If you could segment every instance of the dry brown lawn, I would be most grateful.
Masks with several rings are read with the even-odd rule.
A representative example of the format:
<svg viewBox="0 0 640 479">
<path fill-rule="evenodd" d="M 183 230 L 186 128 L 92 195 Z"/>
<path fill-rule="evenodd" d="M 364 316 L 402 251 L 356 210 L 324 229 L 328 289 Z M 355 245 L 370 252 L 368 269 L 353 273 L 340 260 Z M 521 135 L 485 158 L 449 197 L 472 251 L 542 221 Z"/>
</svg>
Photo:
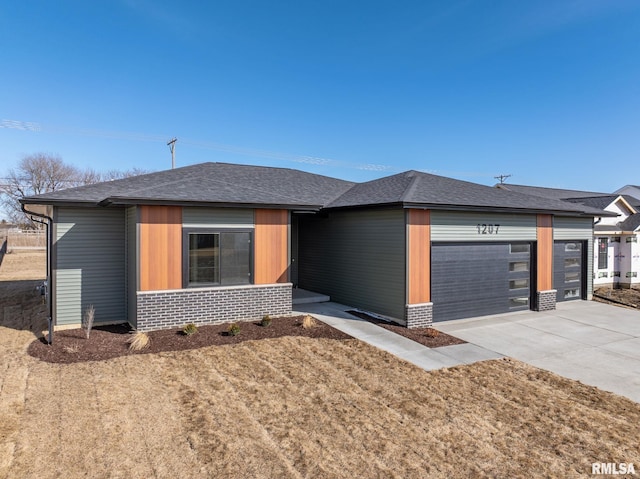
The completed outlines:
<svg viewBox="0 0 640 479">
<path fill-rule="evenodd" d="M 488 361 L 468 366 L 426 372 L 359 341 L 285 337 L 189 351 L 127 356 L 107 361 L 65 365 L 40 362 L 24 353 L 35 335 L 30 331 L 36 323 L 27 316 L 37 311 L 39 299 L 26 290 L 17 309 L 7 294 L 0 270 L 0 296 L 5 319 L 0 322 L 0 478 L 106 477 L 121 478 L 272 478 L 589 477 L 592 462 L 632 462 L 640 469 L 640 404 L 511 360 Z"/>
<path fill-rule="evenodd" d="M 5 254 L 0 264 L 0 282 L 30 280 L 43 280 L 46 276 L 46 259 L 45 252 L 41 250 L 18 250 Z"/>
</svg>

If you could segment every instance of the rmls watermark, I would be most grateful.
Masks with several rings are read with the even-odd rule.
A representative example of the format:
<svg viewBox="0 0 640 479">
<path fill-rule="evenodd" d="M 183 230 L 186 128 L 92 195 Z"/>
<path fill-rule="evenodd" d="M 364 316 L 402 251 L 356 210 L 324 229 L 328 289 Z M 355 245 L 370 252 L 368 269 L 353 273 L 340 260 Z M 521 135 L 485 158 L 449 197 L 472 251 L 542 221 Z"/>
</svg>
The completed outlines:
<svg viewBox="0 0 640 479">
<path fill-rule="evenodd" d="M 591 475 L 621 475 L 636 474 L 635 468 L 633 463 L 603 463 L 597 462 L 591 464 Z"/>
</svg>

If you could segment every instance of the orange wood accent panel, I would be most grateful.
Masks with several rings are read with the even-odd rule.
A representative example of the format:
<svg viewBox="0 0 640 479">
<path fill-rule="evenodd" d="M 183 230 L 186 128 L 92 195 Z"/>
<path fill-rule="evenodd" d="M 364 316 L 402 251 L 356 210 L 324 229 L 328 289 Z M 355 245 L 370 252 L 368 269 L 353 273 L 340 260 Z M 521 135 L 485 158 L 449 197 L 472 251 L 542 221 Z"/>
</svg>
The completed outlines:
<svg viewBox="0 0 640 479">
<path fill-rule="evenodd" d="M 408 231 L 408 304 L 418 304 L 430 301 L 430 214 L 428 210 L 409 209 L 407 217 Z"/>
<path fill-rule="evenodd" d="M 537 291 L 544 291 L 552 289 L 553 285 L 553 222 L 552 215 L 544 214 L 537 214 Z"/>
<path fill-rule="evenodd" d="M 255 209 L 254 253 L 254 284 L 263 284 L 283 283 L 289 281 L 288 233 L 289 215 L 288 210 Z"/>
<path fill-rule="evenodd" d="M 140 258 L 140 291 L 178 289 L 182 288 L 182 208 L 174 206 L 140 206 L 140 213 L 139 240 Z"/>
</svg>

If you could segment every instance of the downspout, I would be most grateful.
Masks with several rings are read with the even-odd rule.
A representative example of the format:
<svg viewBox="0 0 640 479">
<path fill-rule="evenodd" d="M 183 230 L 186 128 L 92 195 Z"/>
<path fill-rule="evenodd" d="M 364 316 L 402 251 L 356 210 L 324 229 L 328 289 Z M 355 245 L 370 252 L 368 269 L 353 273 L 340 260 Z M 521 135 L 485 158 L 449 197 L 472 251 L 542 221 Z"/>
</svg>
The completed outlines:
<svg viewBox="0 0 640 479">
<path fill-rule="evenodd" d="M 50 292 L 52 273 L 51 248 L 53 241 L 53 232 L 52 227 L 53 223 L 53 219 L 47 215 L 29 211 L 26 209 L 24 204 L 21 204 L 21 209 L 25 214 L 29 216 L 32 221 L 42 224 L 44 224 L 47 230 L 47 243 L 46 247 L 47 255 L 47 278 L 44 287 L 45 288 L 44 292 L 47 303 L 48 317 L 48 335 L 47 342 L 50 346 L 53 341 L 53 307 Z M 36 220 L 33 216 L 44 219 L 47 221 Z"/>
</svg>

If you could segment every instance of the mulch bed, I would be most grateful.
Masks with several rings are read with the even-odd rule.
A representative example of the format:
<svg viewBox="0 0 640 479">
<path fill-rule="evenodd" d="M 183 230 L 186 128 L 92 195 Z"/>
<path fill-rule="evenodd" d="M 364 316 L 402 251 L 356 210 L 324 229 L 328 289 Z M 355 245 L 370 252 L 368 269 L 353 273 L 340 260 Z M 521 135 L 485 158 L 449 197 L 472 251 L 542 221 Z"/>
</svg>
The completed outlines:
<svg viewBox="0 0 640 479">
<path fill-rule="evenodd" d="M 595 301 L 623 306 L 632 309 L 640 309 L 640 290 L 636 289 L 622 288 L 611 288 L 607 287 L 603 288 L 596 288 L 593 295 Z"/>
<path fill-rule="evenodd" d="M 430 348 L 434 348 L 467 343 L 465 341 L 439 331 L 433 334 L 434 328 L 421 328 L 409 329 L 403 326 L 391 323 L 361 311 L 349 310 L 348 313 L 377 325 L 388 330 L 412 340 Z M 438 334 L 434 337 L 430 336 L 434 334 Z"/>
<path fill-rule="evenodd" d="M 319 321 L 312 328 L 302 328 L 302 316 L 273 318 L 269 326 L 261 326 L 259 321 L 238 322 L 240 333 L 235 336 L 227 334 L 228 324 L 199 326 L 197 332 L 190 336 L 183 335 L 182 328 L 147 332 L 150 340 L 149 347 L 141 351 L 130 351 L 128 342 L 132 337 L 132 331 L 127 325 L 97 326 L 91 330 L 90 336 L 88 340 L 83 329 L 61 330 L 54 333 L 52 345 L 48 345 L 45 338 L 37 339 L 28 346 L 28 354 L 43 361 L 54 363 L 74 363 L 88 361 L 100 361 L 133 354 L 143 354 L 194 349 L 209 346 L 236 344 L 246 341 L 289 336 L 301 336 L 313 338 L 325 338 L 337 340 L 352 339 L 350 336 Z"/>
</svg>

